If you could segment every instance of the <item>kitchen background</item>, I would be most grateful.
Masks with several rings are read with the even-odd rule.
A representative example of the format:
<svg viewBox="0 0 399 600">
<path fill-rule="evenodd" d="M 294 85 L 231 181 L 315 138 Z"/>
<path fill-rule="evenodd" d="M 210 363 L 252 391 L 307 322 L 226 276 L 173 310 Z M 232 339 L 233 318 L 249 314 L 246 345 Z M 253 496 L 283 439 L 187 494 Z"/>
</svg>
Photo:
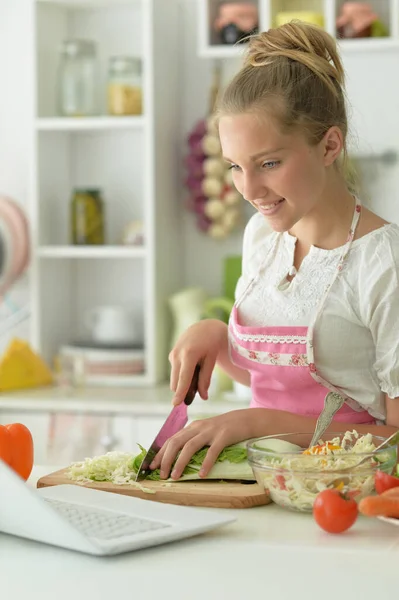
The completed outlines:
<svg viewBox="0 0 399 600">
<path fill-rule="evenodd" d="M 169 410 L 170 395 L 167 386 L 169 348 L 178 332 L 193 320 L 208 315 L 226 318 L 239 268 L 243 227 L 251 212 L 238 201 L 218 158 L 218 144 L 210 123 L 205 127 L 215 83 L 224 84 L 240 65 L 240 48 L 221 42 L 221 36 L 237 35 L 239 2 L 228 3 L 215 0 L 7 0 L 0 0 L 0 70 L 2 86 L 0 97 L 0 194 L 15 200 L 26 212 L 31 238 L 30 266 L 4 297 L 0 309 L 0 422 L 24 421 L 35 434 L 36 461 L 59 464 L 112 449 L 133 450 L 135 443 L 149 444 Z M 323 19 L 324 26 L 335 35 L 336 17 L 349 13 L 344 37 L 361 36 L 341 42 L 352 128 L 350 140 L 351 154 L 359 173 L 364 202 L 385 218 L 398 223 L 399 163 L 395 157 L 399 149 L 399 0 L 375 0 L 369 3 L 334 0 L 247 0 L 246 5 L 255 6 L 261 30 L 288 11 L 308 11 L 308 19 Z M 97 107 L 73 107 L 66 92 L 58 98 L 61 82 L 66 82 L 77 44 L 62 45 L 63 40 L 76 38 L 97 41 L 98 84 Z M 190 412 L 194 418 L 248 405 L 244 392 L 216 372 L 212 383 L 213 399 L 207 404 L 195 402 Z M 212 27 L 222 4 L 233 4 L 233 24 L 218 33 Z M 93 61 L 91 45 L 80 45 L 86 59 L 79 63 L 89 77 Z M 97 224 L 90 234 L 79 219 L 89 209 Z M 111 56 L 131 56 L 135 60 L 113 61 L 110 73 Z M 207 169 L 206 187 L 195 177 Z M 206 202 L 207 198 L 223 194 L 223 201 Z M 21 380 L 27 385 L 25 390 L 14 390 Z"/>
</svg>

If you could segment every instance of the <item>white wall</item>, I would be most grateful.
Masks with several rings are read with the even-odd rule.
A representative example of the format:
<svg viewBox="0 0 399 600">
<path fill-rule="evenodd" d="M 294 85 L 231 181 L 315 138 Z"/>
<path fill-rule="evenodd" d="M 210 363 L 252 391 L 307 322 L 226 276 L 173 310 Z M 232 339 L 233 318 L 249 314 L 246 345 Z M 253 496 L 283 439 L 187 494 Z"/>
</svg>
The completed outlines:
<svg viewBox="0 0 399 600">
<path fill-rule="evenodd" d="M 348 80 L 347 91 L 353 117 L 352 125 L 354 146 L 362 153 L 380 152 L 389 148 L 399 151 L 399 80 L 397 73 L 399 62 L 399 51 L 381 51 L 377 52 L 353 54 L 344 58 Z M 181 146 L 184 153 L 186 136 L 197 120 L 203 116 L 208 106 L 208 94 L 211 81 L 212 61 L 198 58 L 196 54 L 196 21 L 195 0 L 181 0 L 181 20 L 179 31 L 183 37 L 182 48 L 181 112 L 182 116 Z M 221 293 L 222 260 L 227 255 L 241 252 L 241 232 L 223 242 L 214 241 L 196 230 L 193 216 L 187 212 L 185 219 L 185 276 L 187 285 L 201 285 L 213 294 Z M 372 160 L 362 164 L 363 184 L 369 197 L 364 202 L 383 217 L 399 223 L 399 161 L 395 166 L 385 167 Z M 223 62 L 224 78 L 228 78 L 239 65 L 239 61 L 228 59 Z"/>
</svg>

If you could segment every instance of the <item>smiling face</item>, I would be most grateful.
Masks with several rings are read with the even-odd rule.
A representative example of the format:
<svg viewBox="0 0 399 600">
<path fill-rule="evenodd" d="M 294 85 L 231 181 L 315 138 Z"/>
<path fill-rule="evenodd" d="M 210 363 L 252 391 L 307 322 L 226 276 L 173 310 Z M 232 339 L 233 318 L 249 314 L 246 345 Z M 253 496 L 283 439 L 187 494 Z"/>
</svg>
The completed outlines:
<svg viewBox="0 0 399 600">
<path fill-rule="evenodd" d="M 280 232 L 289 230 L 302 219 L 310 215 L 320 206 L 328 179 L 327 169 L 334 161 L 340 150 L 339 134 L 335 131 L 328 132 L 318 145 L 310 145 L 304 134 L 298 133 L 285 134 L 280 131 L 275 120 L 253 113 L 221 116 L 219 123 L 219 132 L 223 155 L 232 168 L 234 184 L 238 190 L 268 221 L 274 230 Z"/>
</svg>

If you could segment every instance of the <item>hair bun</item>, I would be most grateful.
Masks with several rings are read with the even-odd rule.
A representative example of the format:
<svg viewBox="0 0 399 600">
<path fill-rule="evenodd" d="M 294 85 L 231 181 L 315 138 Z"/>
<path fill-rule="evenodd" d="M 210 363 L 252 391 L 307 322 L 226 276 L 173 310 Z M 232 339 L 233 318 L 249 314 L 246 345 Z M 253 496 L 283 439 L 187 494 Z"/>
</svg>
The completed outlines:
<svg viewBox="0 0 399 600">
<path fill-rule="evenodd" d="M 277 28 L 271 29 L 251 37 L 244 66 L 260 67 L 272 64 L 280 56 L 303 64 L 325 81 L 329 87 L 333 86 L 334 79 L 340 86 L 344 86 L 344 70 L 337 49 L 335 40 L 326 32 L 318 26 L 298 21 L 292 21 Z"/>
</svg>

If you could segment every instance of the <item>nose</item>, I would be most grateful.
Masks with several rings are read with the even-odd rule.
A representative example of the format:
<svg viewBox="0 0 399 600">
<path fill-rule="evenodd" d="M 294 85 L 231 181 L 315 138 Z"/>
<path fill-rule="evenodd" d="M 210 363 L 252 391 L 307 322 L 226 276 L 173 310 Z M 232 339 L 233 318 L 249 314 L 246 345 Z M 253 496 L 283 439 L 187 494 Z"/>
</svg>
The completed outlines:
<svg viewBox="0 0 399 600">
<path fill-rule="evenodd" d="M 249 174 L 244 174 L 242 182 L 242 194 L 245 200 L 252 203 L 267 196 L 268 191 L 261 177 L 256 174 L 253 173 Z"/>
</svg>

